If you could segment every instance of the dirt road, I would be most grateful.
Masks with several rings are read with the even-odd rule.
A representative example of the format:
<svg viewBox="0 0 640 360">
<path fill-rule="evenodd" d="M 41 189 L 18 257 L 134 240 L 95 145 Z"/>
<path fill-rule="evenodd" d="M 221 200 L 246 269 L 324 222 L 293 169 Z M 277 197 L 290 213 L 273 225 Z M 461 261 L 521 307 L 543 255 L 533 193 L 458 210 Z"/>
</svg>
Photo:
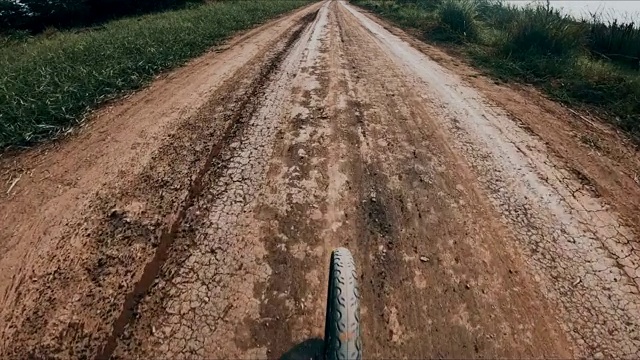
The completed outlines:
<svg viewBox="0 0 640 360">
<path fill-rule="evenodd" d="M 635 148 L 609 127 L 556 104 L 528 88 L 494 83 L 460 61 L 341 1 L 325 1 L 294 12 L 230 40 L 228 44 L 155 81 L 149 88 L 98 111 L 84 127 L 64 140 L 0 158 L 0 174 L 6 182 L 0 201 L 0 357 L 4 359 L 43 358 L 154 358 L 179 359 L 308 357 L 318 350 L 323 330 L 328 255 L 333 247 L 346 246 L 353 251 L 361 279 L 364 356 L 371 358 L 573 357 L 632 358 L 640 357 L 640 242 L 640 158 Z"/>
</svg>

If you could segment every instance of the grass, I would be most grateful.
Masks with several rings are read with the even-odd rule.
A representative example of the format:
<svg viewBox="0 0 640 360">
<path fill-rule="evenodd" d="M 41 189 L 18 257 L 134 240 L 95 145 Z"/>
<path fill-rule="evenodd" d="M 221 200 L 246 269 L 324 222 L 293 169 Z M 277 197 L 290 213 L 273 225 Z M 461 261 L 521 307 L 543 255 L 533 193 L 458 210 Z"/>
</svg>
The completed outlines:
<svg viewBox="0 0 640 360">
<path fill-rule="evenodd" d="M 470 40 L 478 39 L 479 29 L 478 23 L 476 19 L 478 15 L 477 10 L 477 3 L 470 0 L 444 0 L 436 10 L 437 20 L 437 28 L 444 34 L 451 34 L 453 39 Z"/>
<path fill-rule="evenodd" d="M 635 69 L 640 69 L 640 29 L 639 24 L 631 23 L 620 23 L 616 20 L 606 22 L 594 16 L 592 25 L 589 30 L 588 43 L 589 50 L 595 55 L 624 64 Z"/>
<path fill-rule="evenodd" d="M 500 79 L 521 81 L 535 85 L 557 100 L 570 104 L 590 107 L 599 113 L 640 142 L 640 29 L 633 23 L 622 24 L 616 21 L 604 21 L 595 14 L 592 19 L 578 20 L 565 15 L 546 5 L 517 7 L 503 3 L 498 0 L 430 0 L 427 5 L 426 0 L 351 0 L 356 4 L 369 9 L 389 19 L 402 27 L 416 29 L 426 41 L 444 42 L 467 55 L 474 64 Z"/>
<path fill-rule="evenodd" d="M 503 45 L 503 50 L 507 56 L 517 55 L 521 57 L 540 56 L 565 57 L 578 50 L 582 45 L 584 28 L 583 24 L 572 22 L 558 11 L 548 7 L 540 6 L 523 9 L 514 13 L 515 19 L 511 20 L 507 32 L 507 38 Z"/>
<path fill-rule="evenodd" d="M 199 55 L 235 32 L 252 26 L 278 14 L 288 11 L 311 1 L 308 0 L 272 0 L 268 1 L 224 1 L 195 6 L 191 8 L 113 21 L 97 28 L 64 32 L 48 31 L 35 37 L 25 36 L 1 39 L 0 44 L 0 148 L 15 145 L 27 145 L 36 141 L 53 137 L 78 123 L 89 110 L 128 91 L 139 88 L 150 81 L 154 75 L 185 63 L 189 59 Z"/>
</svg>

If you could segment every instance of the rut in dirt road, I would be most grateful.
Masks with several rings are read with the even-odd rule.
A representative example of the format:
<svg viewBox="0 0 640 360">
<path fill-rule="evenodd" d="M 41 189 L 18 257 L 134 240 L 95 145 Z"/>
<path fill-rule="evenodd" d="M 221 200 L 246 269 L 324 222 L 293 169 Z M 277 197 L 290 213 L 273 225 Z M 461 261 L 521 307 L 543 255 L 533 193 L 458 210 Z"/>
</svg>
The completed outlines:
<svg viewBox="0 0 640 360">
<path fill-rule="evenodd" d="M 2 234 L 11 239 L 10 254 L 28 259 L 18 268 L 10 256 L 0 257 L 0 272 L 12 273 L 10 281 L 2 280 L 3 307 L 0 352 L 3 358 L 45 357 L 138 358 L 277 358 L 304 344 L 318 344 L 323 335 L 328 258 L 333 247 L 345 246 L 353 252 L 360 276 L 363 347 L 366 358 L 570 357 L 631 358 L 640 356 L 640 309 L 637 226 L 640 189 L 629 177 L 640 165 L 611 155 L 623 149 L 614 134 L 598 132 L 610 150 L 598 158 L 572 138 L 557 138 L 538 124 L 557 120 L 557 129 L 597 132 L 566 117 L 567 111 L 528 90 L 497 85 L 480 76 L 464 77 L 472 70 L 343 1 L 326 1 L 306 7 L 233 40 L 228 50 L 206 56 L 180 71 L 193 80 L 182 83 L 177 75 L 116 106 L 114 112 L 128 114 L 146 124 L 135 137 L 122 130 L 80 135 L 37 157 L 76 157 L 102 136 L 115 144 L 89 154 L 105 166 L 71 168 L 59 159 L 55 168 L 42 163 L 29 171 L 36 176 L 49 172 L 62 184 L 76 181 L 42 200 L 35 215 L 16 216 Z M 34 194 L 45 194 L 48 187 L 29 181 L 1 203 L 2 210 L 25 214 Z M 172 89 L 202 88 L 196 101 L 186 96 L 151 120 L 141 114 L 161 105 Z M 37 156 L 28 154 L 0 164 L 2 169 L 20 170 Z M 303 355 L 315 357 L 320 349 L 311 345 Z M 73 172 L 79 181 L 64 177 Z M 133 146 L 139 137 L 144 146 Z"/>
<path fill-rule="evenodd" d="M 198 171 L 190 186 L 183 205 L 173 217 L 174 219 L 167 230 L 163 231 L 153 259 L 147 264 L 139 281 L 135 284 L 132 292 L 128 294 L 123 307 L 123 311 L 115 321 L 113 327 L 113 332 L 102 351 L 96 358 L 107 359 L 111 357 L 115 348 L 117 339 L 122 335 L 125 327 L 130 322 L 138 300 L 147 294 L 153 282 L 160 274 L 161 267 L 167 259 L 168 253 L 186 216 L 187 211 L 194 205 L 194 201 L 203 193 L 205 177 L 212 171 L 214 163 L 224 149 L 243 131 L 243 127 L 247 125 L 247 118 L 253 115 L 257 109 L 257 105 L 254 101 L 256 97 L 262 95 L 265 84 L 280 64 L 284 55 L 288 52 L 293 42 L 297 40 L 303 30 L 305 25 L 314 19 L 317 13 L 311 13 L 301 19 L 301 25 L 289 36 L 280 49 L 276 48 L 275 52 L 267 64 L 263 64 L 261 71 L 251 83 L 250 88 L 240 93 L 240 99 L 226 99 L 230 103 L 237 104 L 230 119 L 226 120 L 226 126 L 220 140 L 210 150 L 203 165 Z M 219 170 L 214 174 L 214 178 L 219 176 Z"/>
</svg>

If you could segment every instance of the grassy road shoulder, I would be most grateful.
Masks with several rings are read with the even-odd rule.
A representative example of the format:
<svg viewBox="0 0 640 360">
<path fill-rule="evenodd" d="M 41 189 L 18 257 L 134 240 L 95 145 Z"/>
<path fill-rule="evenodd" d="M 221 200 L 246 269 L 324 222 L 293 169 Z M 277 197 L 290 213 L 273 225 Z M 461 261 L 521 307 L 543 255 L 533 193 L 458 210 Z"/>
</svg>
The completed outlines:
<svg viewBox="0 0 640 360">
<path fill-rule="evenodd" d="M 113 21 L 97 28 L 81 31 L 58 32 L 51 35 L 44 34 L 16 41 L 6 41 L 0 45 L 0 148 L 15 145 L 23 145 L 55 136 L 79 122 L 87 111 L 126 92 L 140 87 L 149 82 L 154 75 L 183 64 L 188 60 L 201 54 L 234 33 L 311 2 L 311 0 L 271 0 L 267 1 L 224 1 L 195 6 L 191 8 Z"/>
<path fill-rule="evenodd" d="M 525 8 L 510 6 L 499 1 L 487 0 L 352 0 L 353 3 L 374 12 L 404 28 L 416 30 L 422 40 L 444 44 L 468 56 L 471 62 L 493 76 L 506 81 L 514 79 L 535 85 L 543 90 L 554 99 L 570 104 L 587 106 L 640 142 L 640 28 L 635 24 L 622 24 L 615 21 L 608 22 L 598 18 L 578 21 L 544 5 Z"/>
</svg>

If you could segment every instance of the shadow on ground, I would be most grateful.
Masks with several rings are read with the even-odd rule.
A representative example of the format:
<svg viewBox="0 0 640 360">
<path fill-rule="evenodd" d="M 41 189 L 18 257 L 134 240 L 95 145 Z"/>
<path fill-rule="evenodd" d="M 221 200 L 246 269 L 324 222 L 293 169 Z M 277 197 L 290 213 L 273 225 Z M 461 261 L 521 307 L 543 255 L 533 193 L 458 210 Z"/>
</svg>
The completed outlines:
<svg viewBox="0 0 640 360">
<path fill-rule="evenodd" d="M 308 339 L 303 342 L 298 344 L 285 353 L 280 357 L 280 360 L 318 360 L 323 358 L 324 340 L 317 338 L 312 339 Z"/>
</svg>

